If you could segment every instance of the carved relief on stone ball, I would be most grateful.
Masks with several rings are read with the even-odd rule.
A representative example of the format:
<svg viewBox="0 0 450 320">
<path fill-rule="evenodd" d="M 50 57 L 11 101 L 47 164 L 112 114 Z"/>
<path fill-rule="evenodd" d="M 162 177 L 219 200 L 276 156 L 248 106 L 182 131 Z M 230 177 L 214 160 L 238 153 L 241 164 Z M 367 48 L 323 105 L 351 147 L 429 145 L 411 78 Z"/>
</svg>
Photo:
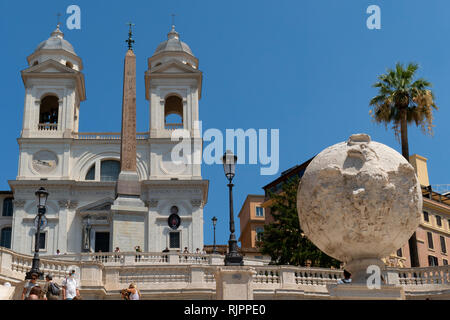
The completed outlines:
<svg viewBox="0 0 450 320">
<path fill-rule="evenodd" d="M 420 186 L 412 166 L 396 151 L 383 144 L 372 141 L 367 134 L 354 134 L 346 141 L 332 146 L 319 153 L 308 166 L 300 182 L 297 201 L 300 222 L 303 230 L 310 240 L 326 253 L 342 261 L 364 258 L 381 258 L 394 251 L 406 243 L 419 224 L 422 207 L 422 198 Z"/>
</svg>

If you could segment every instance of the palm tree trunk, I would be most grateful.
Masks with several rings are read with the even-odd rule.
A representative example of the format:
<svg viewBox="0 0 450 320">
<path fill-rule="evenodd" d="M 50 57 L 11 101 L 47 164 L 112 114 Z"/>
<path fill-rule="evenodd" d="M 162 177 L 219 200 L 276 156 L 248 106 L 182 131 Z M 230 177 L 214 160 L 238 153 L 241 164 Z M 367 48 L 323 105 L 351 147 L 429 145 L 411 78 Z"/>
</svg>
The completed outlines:
<svg viewBox="0 0 450 320">
<path fill-rule="evenodd" d="M 401 127 L 400 125 L 401 132 L 401 136 L 402 154 L 409 163 L 409 150 L 408 139 L 407 116 L 407 109 L 403 108 L 402 112 Z M 408 242 L 410 254 L 411 267 L 419 267 L 419 261 L 417 243 L 416 232 L 414 232 Z"/>
<path fill-rule="evenodd" d="M 401 130 L 401 138 L 402 154 L 407 161 L 409 162 L 409 152 L 408 137 L 407 118 L 407 109 L 403 108 L 402 112 L 400 128 Z"/>
</svg>

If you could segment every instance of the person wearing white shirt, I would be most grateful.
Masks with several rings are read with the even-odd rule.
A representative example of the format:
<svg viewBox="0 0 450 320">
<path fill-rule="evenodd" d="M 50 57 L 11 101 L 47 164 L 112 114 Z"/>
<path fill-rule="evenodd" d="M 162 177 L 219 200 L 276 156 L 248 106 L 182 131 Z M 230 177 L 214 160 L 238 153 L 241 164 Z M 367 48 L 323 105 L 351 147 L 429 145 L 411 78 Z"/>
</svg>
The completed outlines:
<svg viewBox="0 0 450 320">
<path fill-rule="evenodd" d="M 129 300 L 140 300 L 141 295 L 140 294 L 139 290 L 138 290 L 136 285 L 133 282 L 131 285 L 130 283 L 128 290 L 127 290 L 129 293 Z"/>
<path fill-rule="evenodd" d="M 79 290 L 79 285 L 77 281 L 74 276 L 75 272 L 75 270 L 71 270 L 68 277 L 64 280 L 62 284 L 63 290 L 63 300 L 72 300 L 76 297 L 80 297 Z"/>
</svg>

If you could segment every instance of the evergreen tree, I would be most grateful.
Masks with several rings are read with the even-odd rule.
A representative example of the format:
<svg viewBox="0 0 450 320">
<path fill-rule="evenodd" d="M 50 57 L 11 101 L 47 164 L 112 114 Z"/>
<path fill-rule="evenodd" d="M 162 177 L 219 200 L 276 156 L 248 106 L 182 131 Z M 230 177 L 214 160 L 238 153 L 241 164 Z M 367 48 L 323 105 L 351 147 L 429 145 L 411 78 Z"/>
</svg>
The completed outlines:
<svg viewBox="0 0 450 320">
<path fill-rule="evenodd" d="M 340 267 L 340 262 L 324 253 L 313 244 L 303 233 L 300 226 L 297 210 L 297 192 L 299 181 L 298 177 L 283 184 L 281 193 L 277 194 L 270 192 L 270 198 L 274 201 L 270 207 L 274 222 L 266 226 L 262 237 L 261 246 L 261 252 L 270 256 L 273 264 L 282 265 L 288 265 L 305 266 L 309 262 L 311 267 L 321 267 L 328 268 L 332 266 L 336 267 Z"/>
</svg>

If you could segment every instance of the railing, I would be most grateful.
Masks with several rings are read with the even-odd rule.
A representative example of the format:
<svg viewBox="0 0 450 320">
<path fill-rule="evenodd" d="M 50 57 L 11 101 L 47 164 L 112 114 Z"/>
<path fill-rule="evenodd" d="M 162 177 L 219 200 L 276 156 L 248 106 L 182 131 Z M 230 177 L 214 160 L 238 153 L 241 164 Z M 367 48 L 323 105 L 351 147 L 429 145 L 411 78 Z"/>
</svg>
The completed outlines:
<svg viewBox="0 0 450 320">
<path fill-rule="evenodd" d="M 256 273 L 256 275 L 254 275 L 253 279 L 255 283 L 280 283 L 280 277 L 278 268 L 257 267 L 256 269 L 255 267 Z"/>
<path fill-rule="evenodd" d="M 145 140 L 149 139 L 149 133 L 147 132 L 143 133 L 136 133 L 136 139 L 139 140 Z"/>
<path fill-rule="evenodd" d="M 206 255 L 199 254 L 195 254 L 179 253 L 178 256 L 178 260 L 180 264 L 209 264 L 209 257 Z"/>
<path fill-rule="evenodd" d="M 32 262 L 32 256 L 25 255 L 16 253 L 9 250 L 0 247 L 0 255 L 5 256 L 9 256 L 11 262 L 10 267 L 6 273 L 9 276 L 22 278 L 25 274 L 25 273 L 31 270 Z M 77 265 L 77 263 L 66 261 L 47 259 L 44 257 L 40 257 L 40 270 L 46 274 L 52 274 L 55 279 L 63 279 L 68 273 L 71 267 Z M 2 275 L 1 271 L 0 275 Z"/>
<path fill-rule="evenodd" d="M 136 252 L 126 252 L 98 253 L 100 252 L 90 253 L 68 254 L 53 256 L 47 256 L 46 259 L 52 259 L 70 261 L 94 261 L 105 265 L 112 264 L 140 264 L 144 265 L 165 264 L 199 264 L 210 265 L 208 264 L 218 265 L 217 260 L 223 263 L 223 256 L 202 254 L 180 253 L 176 252 L 166 253 L 144 252 Z M 216 262 L 213 261 L 215 258 Z"/>
<path fill-rule="evenodd" d="M 84 133 L 76 132 L 78 133 L 73 133 L 73 135 L 75 139 L 84 140 L 121 140 L 121 133 L 94 133 L 90 132 Z M 137 133 L 136 134 L 136 139 L 139 140 L 145 140 L 149 138 L 149 134 L 146 132 L 143 133 L 141 132 Z"/>
<path fill-rule="evenodd" d="M 450 266 L 440 266 L 436 267 L 397 269 L 399 278 L 399 284 L 407 286 L 417 286 L 438 284 L 439 285 L 450 285 Z"/>
<path fill-rule="evenodd" d="M 38 126 L 38 130 L 47 131 L 56 131 L 58 128 L 58 124 L 56 123 L 39 123 Z"/>
<path fill-rule="evenodd" d="M 450 184 L 434 184 L 436 185 L 432 185 L 432 190 L 439 193 L 443 194 L 449 192 L 450 192 Z"/>
<path fill-rule="evenodd" d="M 183 124 L 181 123 L 166 123 L 165 125 L 165 129 L 168 130 L 184 129 L 183 128 Z"/>
<path fill-rule="evenodd" d="M 313 285 L 324 286 L 330 284 L 336 284 L 338 280 L 343 278 L 343 270 L 334 270 L 315 268 L 308 269 L 301 270 L 295 271 L 295 283 L 303 285 Z"/>
</svg>

